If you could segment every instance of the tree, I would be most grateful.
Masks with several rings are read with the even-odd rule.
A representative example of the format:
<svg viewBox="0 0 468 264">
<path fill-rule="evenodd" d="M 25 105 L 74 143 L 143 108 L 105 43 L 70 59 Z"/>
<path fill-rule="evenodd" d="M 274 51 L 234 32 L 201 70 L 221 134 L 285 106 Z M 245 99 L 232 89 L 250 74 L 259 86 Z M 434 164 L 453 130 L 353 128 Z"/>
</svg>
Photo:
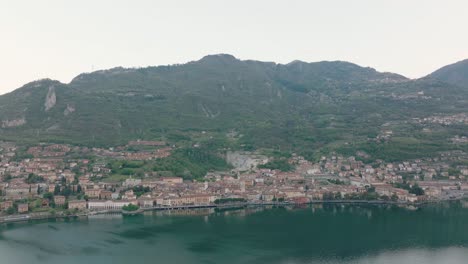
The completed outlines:
<svg viewBox="0 0 468 264">
<path fill-rule="evenodd" d="M 50 192 L 46 192 L 48 193 L 44 193 L 43 196 L 44 199 L 48 199 L 50 202 L 53 198 L 54 194 Z"/>
<path fill-rule="evenodd" d="M 375 187 L 371 186 L 369 187 L 367 187 L 367 191 L 368 193 L 372 193 L 375 192 Z"/>
<path fill-rule="evenodd" d="M 11 180 L 12 178 L 12 177 L 10 173 L 6 173 L 3 178 L 3 181 L 7 182 Z"/>
<path fill-rule="evenodd" d="M 151 191 L 149 187 L 138 186 L 134 186 L 132 189 L 136 196 L 138 197 L 144 194 L 145 193 L 149 192 Z"/>
<path fill-rule="evenodd" d="M 395 202 L 398 201 L 398 196 L 395 194 L 394 193 L 391 197 L 391 200 Z"/>
<path fill-rule="evenodd" d="M 69 186 L 65 186 L 62 192 L 60 193 L 63 195 L 67 197 L 71 195 L 72 192 Z"/>
<path fill-rule="evenodd" d="M 247 201 L 243 198 L 220 198 L 222 199 L 217 199 L 213 202 L 216 204 L 220 204 L 233 203 L 245 202 Z"/>
<path fill-rule="evenodd" d="M 421 196 L 425 194 L 424 190 L 418 185 L 416 184 L 414 185 L 413 185 L 409 191 L 409 192 L 418 196 Z"/>
<path fill-rule="evenodd" d="M 34 202 L 34 206 L 35 208 L 39 208 L 42 207 L 42 201 L 39 199 Z"/>
<path fill-rule="evenodd" d="M 14 207 L 9 207 L 6 211 L 6 213 L 10 215 L 15 213 L 15 211 Z"/>
<path fill-rule="evenodd" d="M 279 159 L 277 158 L 270 161 L 265 164 L 257 166 L 258 168 L 262 168 L 274 170 L 287 171 L 292 171 L 294 168 L 294 166 L 288 162 L 288 160 L 283 158 Z"/>
<path fill-rule="evenodd" d="M 127 211 L 137 211 L 139 208 L 139 206 L 132 204 L 127 204 L 129 205 L 124 205 L 122 208 L 122 210 Z"/>
<path fill-rule="evenodd" d="M 54 194 L 54 195 L 58 195 L 60 192 L 60 186 L 59 185 L 55 185 Z"/>
<path fill-rule="evenodd" d="M 340 192 L 336 192 L 335 194 L 334 192 L 334 198 L 335 200 L 339 200 L 343 197 L 341 197 L 341 193 Z"/>
<path fill-rule="evenodd" d="M 26 183 L 31 184 L 35 183 L 44 182 L 44 178 L 40 176 L 36 175 L 32 173 L 30 173 L 25 181 Z"/>
<path fill-rule="evenodd" d="M 323 200 L 334 200 L 335 196 L 332 192 L 326 192 L 328 193 L 324 193 L 323 196 Z"/>
</svg>

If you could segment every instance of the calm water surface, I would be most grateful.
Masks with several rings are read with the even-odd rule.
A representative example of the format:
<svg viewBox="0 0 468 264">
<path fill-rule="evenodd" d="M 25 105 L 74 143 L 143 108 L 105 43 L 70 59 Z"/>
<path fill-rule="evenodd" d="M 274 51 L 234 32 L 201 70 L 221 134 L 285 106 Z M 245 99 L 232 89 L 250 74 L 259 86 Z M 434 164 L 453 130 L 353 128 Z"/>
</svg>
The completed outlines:
<svg viewBox="0 0 468 264">
<path fill-rule="evenodd" d="M 283 208 L 251 209 L 223 212 L 210 212 L 206 210 L 167 213 L 153 212 L 146 215 L 124 217 L 116 215 L 97 216 L 89 219 L 8 224 L 0 227 L 0 263 L 16 264 L 31 263 L 98 263 L 102 264 L 139 263 L 318 263 L 334 264 L 355 263 L 399 264 L 408 263 L 422 264 L 439 263 L 449 264 L 468 263 L 468 211 L 461 202 L 410 210 L 395 207 L 375 206 L 368 207 L 335 205 L 306 207 L 302 208 Z"/>
</svg>

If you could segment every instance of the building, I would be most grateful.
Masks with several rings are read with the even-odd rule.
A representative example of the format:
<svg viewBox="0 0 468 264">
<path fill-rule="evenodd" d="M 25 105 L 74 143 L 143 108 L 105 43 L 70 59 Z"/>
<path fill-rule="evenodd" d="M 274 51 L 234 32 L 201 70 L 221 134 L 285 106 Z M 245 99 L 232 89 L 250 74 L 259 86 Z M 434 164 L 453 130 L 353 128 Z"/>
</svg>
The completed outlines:
<svg viewBox="0 0 468 264">
<path fill-rule="evenodd" d="M 29 207 L 27 203 L 23 203 L 25 204 L 19 204 L 18 207 L 18 213 L 25 213 L 29 211 Z"/>
<path fill-rule="evenodd" d="M 86 209 L 87 205 L 87 204 L 86 200 L 73 200 L 68 202 L 68 208 L 71 209 L 75 209 L 82 210 Z"/>
<path fill-rule="evenodd" d="M 100 194 L 101 190 L 99 189 L 86 189 L 85 191 L 85 195 L 89 197 L 88 198 L 98 199 L 100 196 Z"/>
<path fill-rule="evenodd" d="M 6 210 L 11 207 L 13 207 L 13 201 L 9 200 L 5 201 L 1 203 L 1 208 L 2 210 Z"/>
<path fill-rule="evenodd" d="M 188 195 L 190 196 L 172 197 L 162 200 L 162 205 L 167 206 L 175 206 L 194 205 L 208 205 L 215 201 L 216 199 L 217 198 L 211 195 Z"/>
<path fill-rule="evenodd" d="M 55 185 L 51 184 L 48 186 L 48 192 L 54 193 L 55 189 Z"/>
<path fill-rule="evenodd" d="M 24 197 L 28 195 L 29 195 L 30 191 L 31 190 L 29 185 L 27 184 L 20 184 L 22 185 L 12 186 L 8 186 L 5 190 L 5 194 L 7 197 L 18 196 Z"/>
<path fill-rule="evenodd" d="M 182 183 L 183 181 L 184 180 L 180 177 L 165 177 L 161 178 L 162 181 L 166 183 L 174 183 L 172 184 Z"/>
<path fill-rule="evenodd" d="M 154 199 L 150 198 L 143 198 L 143 197 L 138 199 L 138 203 L 140 207 L 146 207 L 144 208 L 153 207 L 154 205 Z"/>
<path fill-rule="evenodd" d="M 122 198 L 128 200 L 133 200 L 137 199 L 136 193 L 135 195 L 133 191 L 134 190 L 130 190 L 126 191 L 124 195 L 123 194 Z"/>
<path fill-rule="evenodd" d="M 91 200 L 93 201 L 88 201 L 88 209 L 93 210 L 121 210 L 123 206 L 124 206 L 131 204 L 135 204 L 136 206 L 135 202 L 126 200 L 114 200 L 116 201 L 110 200 L 103 201 L 101 200 Z"/>
<path fill-rule="evenodd" d="M 112 198 L 112 192 L 110 191 L 102 190 L 99 195 L 100 197 L 100 199 L 105 200 L 113 199 Z"/>
<path fill-rule="evenodd" d="M 48 199 L 42 199 L 41 204 L 42 207 L 49 207 L 50 202 L 49 201 Z"/>
<path fill-rule="evenodd" d="M 306 204 L 310 202 L 310 199 L 306 197 L 295 197 L 294 199 L 293 197 L 293 202 L 296 204 Z"/>
<path fill-rule="evenodd" d="M 56 206 L 64 206 L 65 204 L 66 199 L 65 196 L 56 195 L 55 197 L 54 195 L 54 202 Z"/>
<path fill-rule="evenodd" d="M 137 186 L 141 185 L 142 180 L 141 179 L 137 179 L 129 178 L 128 180 L 127 178 L 123 184 L 124 187 L 130 187 Z"/>
</svg>

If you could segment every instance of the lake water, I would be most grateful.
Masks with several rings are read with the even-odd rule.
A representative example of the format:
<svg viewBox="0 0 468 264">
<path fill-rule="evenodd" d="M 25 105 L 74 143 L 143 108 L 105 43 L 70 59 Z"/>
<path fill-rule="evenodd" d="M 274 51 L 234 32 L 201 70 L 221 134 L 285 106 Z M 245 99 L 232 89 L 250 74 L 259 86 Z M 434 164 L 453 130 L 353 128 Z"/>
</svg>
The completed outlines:
<svg viewBox="0 0 468 264">
<path fill-rule="evenodd" d="M 133 216 L 105 215 L 77 220 L 61 220 L 8 224 L 0 227 L 0 264 L 37 263 L 99 263 L 103 264 L 138 263 L 302 263 L 338 264 L 351 263 L 393 264 L 468 263 L 468 211 L 462 202 L 433 206 L 429 206 L 416 210 L 383 206 L 318 205 L 301 208 L 262 208 L 217 212 L 207 210 L 166 212 L 151 212 L 145 215 Z"/>
</svg>

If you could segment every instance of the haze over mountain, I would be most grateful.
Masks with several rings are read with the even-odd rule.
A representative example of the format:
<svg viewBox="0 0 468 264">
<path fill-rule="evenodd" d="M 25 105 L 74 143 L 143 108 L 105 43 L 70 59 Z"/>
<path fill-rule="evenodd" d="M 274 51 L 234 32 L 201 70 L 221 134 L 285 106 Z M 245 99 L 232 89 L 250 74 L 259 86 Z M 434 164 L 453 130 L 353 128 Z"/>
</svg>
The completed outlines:
<svg viewBox="0 0 468 264">
<path fill-rule="evenodd" d="M 447 143 L 450 136 L 466 133 L 463 127 L 435 127 L 434 133 L 423 133 L 421 127 L 409 121 L 415 118 L 422 118 L 436 114 L 453 114 L 467 112 L 468 89 L 462 87 L 466 82 L 466 62 L 445 67 L 426 78 L 411 80 L 398 74 L 381 72 L 342 61 L 308 63 L 297 61 L 285 64 L 237 59 L 231 55 L 221 54 L 206 56 L 200 60 L 181 65 L 163 66 L 134 69 L 117 68 L 81 74 L 67 84 L 48 79 L 31 82 L 16 90 L 0 97 L 0 139 L 33 143 L 47 141 L 100 146 L 110 146 L 122 144 L 131 139 L 163 139 L 176 143 L 181 140 L 196 141 L 197 133 L 208 131 L 226 147 L 252 149 L 267 147 L 297 151 L 307 154 L 333 150 L 344 151 L 361 148 L 378 155 L 388 155 L 388 150 L 394 154 L 415 155 L 422 151 L 451 149 L 455 147 Z M 384 129 L 393 130 L 394 140 L 380 145 L 368 139 L 376 138 Z"/>
</svg>

